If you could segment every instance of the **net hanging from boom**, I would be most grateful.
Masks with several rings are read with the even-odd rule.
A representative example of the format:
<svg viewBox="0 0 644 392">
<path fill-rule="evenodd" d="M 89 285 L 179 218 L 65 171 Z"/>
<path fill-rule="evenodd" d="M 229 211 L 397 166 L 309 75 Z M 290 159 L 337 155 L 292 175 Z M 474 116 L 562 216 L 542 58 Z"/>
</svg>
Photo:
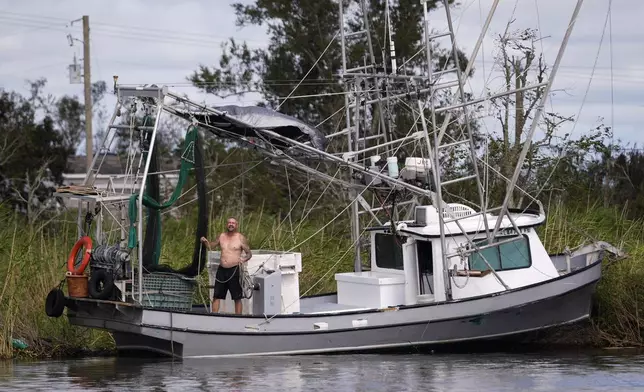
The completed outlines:
<svg viewBox="0 0 644 392">
<path fill-rule="evenodd" d="M 182 150 L 179 178 L 171 196 L 167 201 L 160 203 L 159 180 L 158 174 L 149 175 L 147 182 L 142 204 L 147 208 L 149 213 L 146 228 L 146 233 L 143 245 L 143 257 L 142 264 L 147 271 L 172 272 L 192 277 L 200 274 L 205 266 L 206 252 L 199 252 L 200 244 L 200 238 L 207 235 L 208 227 L 208 215 L 206 199 L 206 189 L 203 156 L 203 152 L 197 126 L 191 126 L 187 131 Z M 198 215 L 192 263 L 186 267 L 176 270 L 167 265 L 159 264 L 161 245 L 161 221 L 160 212 L 174 205 L 182 193 L 190 172 L 194 167 L 195 171 L 198 201 Z M 138 211 L 137 204 L 139 194 L 133 194 L 129 200 L 128 214 L 130 223 L 128 242 L 128 248 L 132 249 L 136 247 L 138 239 L 135 225 Z M 157 150 L 153 149 L 150 167 L 151 173 L 156 173 L 158 168 L 158 159 Z"/>
</svg>

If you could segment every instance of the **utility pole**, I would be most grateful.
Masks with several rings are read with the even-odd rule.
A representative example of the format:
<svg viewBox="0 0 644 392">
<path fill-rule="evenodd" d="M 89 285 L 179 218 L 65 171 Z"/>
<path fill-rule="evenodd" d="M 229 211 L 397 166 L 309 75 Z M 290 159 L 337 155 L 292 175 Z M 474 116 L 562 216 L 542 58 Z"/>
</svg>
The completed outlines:
<svg viewBox="0 0 644 392">
<path fill-rule="evenodd" d="M 91 169 L 93 158 L 93 147 L 92 124 L 92 108 L 91 85 L 90 60 L 90 48 L 89 25 L 89 16 L 85 15 L 82 17 L 83 27 L 83 45 L 84 53 L 83 57 L 84 85 L 85 120 L 86 134 L 86 144 L 87 172 Z"/>
</svg>

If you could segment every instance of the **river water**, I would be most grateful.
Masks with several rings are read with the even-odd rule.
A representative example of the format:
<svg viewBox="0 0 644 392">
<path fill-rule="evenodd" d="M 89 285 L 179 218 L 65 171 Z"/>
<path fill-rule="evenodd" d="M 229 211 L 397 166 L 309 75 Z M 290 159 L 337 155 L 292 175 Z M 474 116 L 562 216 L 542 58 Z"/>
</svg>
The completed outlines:
<svg viewBox="0 0 644 392">
<path fill-rule="evenodd" d="M 644 391 L 644 355 L 605 350 L 598 353 L 476 354 L 349 355 L 220 359 L 197 359 L 180 361 L 119 358 L 90 358 L 74 360 L 25 362 L 19 361 L 0 362 L 0 390 L 25 391 L 45 390 L 88 391 L 265 391 L 454 391 Z"/>
</svg>

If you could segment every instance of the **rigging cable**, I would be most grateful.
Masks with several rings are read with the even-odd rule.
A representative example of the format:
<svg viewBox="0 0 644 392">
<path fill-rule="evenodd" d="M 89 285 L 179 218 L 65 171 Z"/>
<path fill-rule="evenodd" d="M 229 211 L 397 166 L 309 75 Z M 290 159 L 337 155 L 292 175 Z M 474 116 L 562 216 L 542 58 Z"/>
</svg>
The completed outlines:
<svg viewBox="0 0 644 392">
<path fill-rule="evenodd" d="M 236 176 L 215 188 L 207 192 L 207 194 L 211 194 L 213 192 L 221 188 L 231 182 L 235 180 L 241 175 L 243 175 L 256 167 L 263 162 L 267 160 L 268 160 L 268 158 L 264 158 L 266 159 L 260 161 L 239 175 Z M 198 200 L 198 198 L 194 198 L 182 204 L 177 206 L 170 209 L 165 210 L 165 211 L 161 213 L 164 214 L 182 207 L 188 204 Z"/>
<path fill-rule="evenodd" d="M 350 251 L 354 250 L 355 246 L 359 243 L 361 236 L 368 230 L 366 229 L 374 220 L 373 216 L 369 222 L 355 240 L 330 268 L 312 285 L 303 293 L 299 296 L 297 300 L 285 307 L 286 309 L 306 295 L 316 286 L 326 278 L 344 259 Z M 364 193 L 375 180 L 375 176 L 368 185 L 358 194 L 354 200 L 350 203 L 330 221 L 320 229 L 304 240 L 286 252 L 290 252 L 305 243 L 325 229 L 339 217 L 344 214 L 349 207 Z M 258 324 L 261 325 L 271 322 L 270 321 L 279 314 L 275 314 Z M 393 187 L 387 197 L 394 191 Z"/>
<path fill-rule="evenodd" d="M 340 32 L 336 32 L 336 33 L 330 41 L 326 48 L 324 50 L 301 80 L 293 89 L 285 99 L 277 106 L 276 111 L 278 111 L 281 107 L 292 95 L 295 91 L 300 85 L 308 76 L 312 71 L 330 47 L 337 37 L 339 33 Z"/>
<path fill-rule="evenodd" d="M 613 67 L 613 57 L 612 16 L 612 7 L 610 7 L 611 0 L 609 0 L 609 9 L 608 13 L 609 23 L 609 46 L 610 68 L 610 79 L 611 101 L 611 122 L 610 120 L 611 135 L 610 154 L 607 160 L 609 162 L 612 164 L 612 152 L 614 148 L 614 137 L 615 133 L 614 124 L 614 90 Z"/>
<path fill-rule="evenodd" d="M 603 42 L 606 31 L 606 28 L 610 17 L 612 4 L 612 0 L 609 0 L 608 8 L 598 48 L 594 61 L 590 77 L 576 118 L 573 124 L 572 130 L 568 133 L 567 138 L 569 138 L 575 130 L 588 95 L 593 79 Z M 535 200 L 545 188 L 549 182 L 562 158 L 566 149 L 564 148 L 560 153 L 555 162 L 555 164 L 550 173 L 537 193 L 532 198 Z M 528 209 L 527 205 L 523 210 L 522 214 Z"/>
</svg>

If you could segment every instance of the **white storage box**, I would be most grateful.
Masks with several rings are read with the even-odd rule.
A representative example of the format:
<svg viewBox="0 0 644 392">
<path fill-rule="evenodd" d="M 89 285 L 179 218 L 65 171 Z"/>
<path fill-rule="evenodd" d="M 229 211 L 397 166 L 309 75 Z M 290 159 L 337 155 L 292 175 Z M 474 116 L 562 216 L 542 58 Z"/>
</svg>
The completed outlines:
<svg viewBox="0 0 644 392">
<path fill-rule="evenodd" d="M 301 253 L 295 252 L 285 252 L 265 250 L 252 250 L 252 257 L 247 263 L 247 270 L 252 279 L 254 274 L 258 272 L 262 266 L 266 269 L 276 270 L 279 269 L 282 275 L 282 313 L 294 313 L 300 311 L 299 292 L 299 274 L 302 270 Z M 213 286 L 217 283 L 215 279 L 217 269 L 219 265 L 221 253 L 220 251 L 208 251 L 208 269 L 210 285 Z M 227 297 L 220 305 L 220 312 L 234 313 L 234 303 L 230 297 L 230 292 Z M 250 299 L 242 299 L 243 314 L 250 314 L 252 311 L 252 298 Z M 214 289 L 210 289 L 210 299 L 213 297 Z"/>
<path fill-rule="evenodd" d="M 390 306 L 401 305 L 405 303 L 405 279 L 404 275 L 393 274 L 384 272 L 368 271 L 355 273 L 342 273 L 336 274 L 338 304 L 372 308 L 384 308 Z"/>
<path fill-rule="evenodd" d="M 405 158 L 405 165 L 401 171 L 401 176 L 405 179 L 409 180 L 420 179 L 426 179 L 428 174 L 431 168 L 431 160 L 426 158 L 410 157 Z"/>
</svg>

